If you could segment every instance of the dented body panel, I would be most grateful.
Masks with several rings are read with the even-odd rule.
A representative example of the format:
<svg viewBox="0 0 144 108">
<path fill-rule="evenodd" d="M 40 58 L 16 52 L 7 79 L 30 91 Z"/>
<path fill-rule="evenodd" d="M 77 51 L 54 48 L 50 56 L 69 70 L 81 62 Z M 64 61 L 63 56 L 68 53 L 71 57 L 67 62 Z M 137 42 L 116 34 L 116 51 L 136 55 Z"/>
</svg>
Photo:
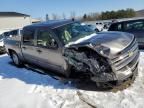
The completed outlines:
<svg viewBox="0 0 144 108">
<path fill-rule="evenodd" d="M 40 57 L 42 55 L 45 60 L 48 64 L 46 65 L 43 65 L 43 67 L 47 68 L 47 65 L 49 66 L 53 69 L 53 68 L 58 70 L 63 74 L 67 76 L 71 77 L 71 75 L 77 75 L 78 72 L 81 76 L 85 76 L 89 79 L 96 82 L 122 81 L 126 79 L 137 72 L 137 70 L 139 55 L 138 46 L 135 38 L 132 34 L 121 32 L 102 32 L 97 34 L 93 32 L 88 29 L 86 30 L 89 32 L 77 33 L 78 29 L 74 28 L 77 24 L 79 28 L 80 24 L 74 21 L 64 21 L 62 22 L 55 22 L 52 24 L 44 24 L 28 26 L 27 28 L 29 27 L 37 30 L 39 28 L 44 29 L 49 28 L 53 33 L 54 38 L 58 44 L 58 48 L 54 50 L 57 55 L 60 55 L 54 57 L 55 56 L 51 54 L 51 56 L 47 57 L 47 54 L 41 54 L 37 55 Z M 60 39 L 61 35 L 64 35 L 60 33 L 62 32 L 56 31 L 60 28 L 62 28 L 61 31 L 67 27 L 68 24 L 69 29 L 72 25 L 73 27 L 72 27 L 77 35 L 82 34 L 77 38 L 72 39 L 66 43 L 66 39 L 63 43 L 62 40 L 64 37 Z M 28 59 L 26 60 L 21 47 L 23 43 L 23 40 L 21 40 L 19 46 L 20 52 L 17 53 L 23 56 L 20 56 L 21 60 L 28 62 Z M 10 47 L 12 46 L 16 46 L 16 44 L 10 44 L 15 42 L 6 42 L 6 46 L 7 52 L 11 49 L 17 52 L 17 48 L 16 50 L 15 47 Z M 49 61 L 49 57 L 51 61 L 52 59 L 53 58 L 57 63 L 52 65 L 55 65 L 51 67 L 51 65 Z M 68 31 L 64 32 L 69 37 L 65 37 L 67 39 L 71 37 L 73 33 L 68 34 L 67 32 Z M 40 58 L 38 62 L 45 64 Z M 37 43 L 34 47 L 30 46 L 34 49 L 37 48 Z M 47 51 L 53 51 L 53 50 L 49 49 Z M 33 52 L 33 56 L 37 56 L 34 54 Z M 31 63 L 35 64 L 37 63 L 33 62 Z M 61 61 L 56 61 L 56 60 L 60 60 Z M 42 51 L 42 52 L 46 52 L 46 51 Z M 37 37 L 34 38 L 37 39 Z"/>
<path fill-rule="evenodd" d="M 94 36 L 89 39 L 82 42 L 76 44 L 72 44 L 72 45 L 68 47 L 73 49 L 71 51 L 67 52 L 66 57 L 67 57 L 70 64 L 74 66 L 75 66 L 76 69 L 80 71 L 87 71 L 84 69 L 86 69 L 92 73 L 91 79 L 94 81 L 99 82 L 115 81 L 119 80 L 123 80 L 129 77 L 137 70 L 138 60 L 139 55 L 138 46 L 134 36 L 128 33 L 116 32 L 103 32 L 105 33 L 100 33 L 95 36 Z M 91 56 L 93 58 L 90 58 L 87 56 L 86 55 L 88 50 L 93 52 Z M 86 52 L 79 52 L 79 49 L 86 49 Z M 120 64 L 121 67 L 118 68 L 119 65 L 114 65 L 116 64 Z M 76 50 L 73 52 L 74 48 Z M 72 52 L 73 54 L 73 55 L 71 54 Z"/>
</svg>

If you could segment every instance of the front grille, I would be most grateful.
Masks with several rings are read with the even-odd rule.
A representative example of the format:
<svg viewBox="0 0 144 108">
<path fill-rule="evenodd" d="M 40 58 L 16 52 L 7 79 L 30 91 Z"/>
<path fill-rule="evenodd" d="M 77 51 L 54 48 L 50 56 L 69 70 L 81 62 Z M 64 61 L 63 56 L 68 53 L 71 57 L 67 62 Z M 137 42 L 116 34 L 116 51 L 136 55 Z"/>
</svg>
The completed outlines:
<svg viewBox="0 0 144 108">
<path fill-rule="evenodd" d="M 116 58 L 112 59 L 111 58 L 111 63 L 114 70 L 115 71 L 119 71 L 122 70 L 120 71 L 124 70 L 123 71 L 127 69 L 125 68 L 133 68 L 135 64 L 136 65 L 137 64 L 139 56 L 138 44 L 137 43 L 135 38 L 134 40 L 129 46 L 119 53 L 118 53 Z"/>
</svg>

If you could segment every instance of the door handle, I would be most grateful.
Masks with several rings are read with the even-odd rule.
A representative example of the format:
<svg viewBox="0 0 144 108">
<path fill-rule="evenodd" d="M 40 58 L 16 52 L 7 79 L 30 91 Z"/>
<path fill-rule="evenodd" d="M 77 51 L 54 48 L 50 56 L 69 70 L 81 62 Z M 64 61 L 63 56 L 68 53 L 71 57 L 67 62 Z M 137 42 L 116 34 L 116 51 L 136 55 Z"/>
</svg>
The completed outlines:
<svg viewBox="0 0 144 108">
<path fill-rule="evenodd" d="M 39 49 L 37 49 L 37 52 L 41 53 L 42 51 Z"/>
<path fill-rule="evenodd" d="M 24 46 L 21 48 L 26 49 L 26 47 Z"/>
</svg>

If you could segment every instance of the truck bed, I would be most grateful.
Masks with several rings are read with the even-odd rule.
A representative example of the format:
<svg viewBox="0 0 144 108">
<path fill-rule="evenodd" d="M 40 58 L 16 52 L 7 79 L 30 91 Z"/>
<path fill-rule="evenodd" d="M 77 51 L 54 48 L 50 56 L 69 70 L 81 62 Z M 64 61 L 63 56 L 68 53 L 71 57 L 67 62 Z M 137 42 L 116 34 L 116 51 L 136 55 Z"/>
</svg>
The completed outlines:
<svg viewBox="0 0 144 108">
<path fill-rule="evenodd" d="M 9 55 L 9 49 L 11 49 L 16 52 L 18 53 L 16 54 L 21 54 L 21 36 L 15 36 L 17 37 L 12 37 L 6 38 L 4 42 L 7 54 L 8 53 Z"/>
</svg>

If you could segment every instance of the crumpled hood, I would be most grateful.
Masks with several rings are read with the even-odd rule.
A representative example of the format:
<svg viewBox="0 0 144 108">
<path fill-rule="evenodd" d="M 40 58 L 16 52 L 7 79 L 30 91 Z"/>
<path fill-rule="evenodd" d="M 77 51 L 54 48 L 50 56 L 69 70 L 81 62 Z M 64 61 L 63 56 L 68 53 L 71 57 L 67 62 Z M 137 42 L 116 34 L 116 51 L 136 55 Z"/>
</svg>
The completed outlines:
<svg viewBox="0 0 144 108">
<path fill-rule="evenodd" d="M 117 53 L 123 50 L 124 49 L 133 41 L 134 37 L 133 35 L 128 33 L 122 32 L 103 32 L 96 34 L 94 36 L 94 34 L 88 37 L 90 38 L 86 39 L 80 39 L 85 41 L 81 41 L 78 43 L 74 44 L 74 42 L 72 43 L 76 46 L 77 45 L 82 45 L 91 44 L 95 46 L 100 45 L 106 47 L 110 49 L 110 54 L 112 55 Z"/>
<path fill-rule="evenodd" d="M 121 32 L 105 32 L 101 33 L 95 37 L 91 38 L 91 40 L 87 40 L 91 42 L 89 43 L 94 43 L 96 45 L 101 45 L 110 49 L 110 52 L 112 55 L 117 53 L 123 50 L 124 49 L 133 41 L 134 37 L 132 34 Z"/>
</svg>

